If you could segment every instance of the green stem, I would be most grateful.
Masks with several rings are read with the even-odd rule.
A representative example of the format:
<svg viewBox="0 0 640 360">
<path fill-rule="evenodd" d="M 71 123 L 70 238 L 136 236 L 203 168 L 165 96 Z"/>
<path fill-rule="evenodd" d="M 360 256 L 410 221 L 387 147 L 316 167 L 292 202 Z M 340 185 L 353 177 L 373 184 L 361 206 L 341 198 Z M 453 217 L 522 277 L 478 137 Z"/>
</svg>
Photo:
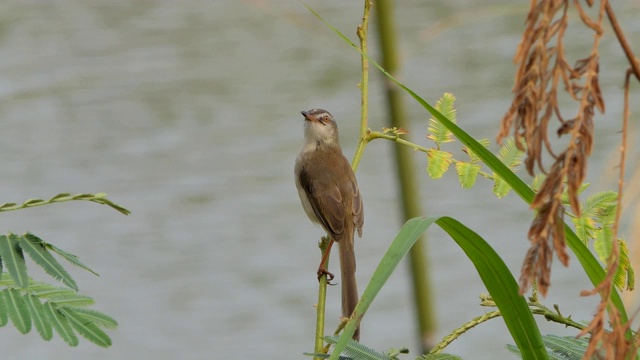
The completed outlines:
<svg viewBox="0 0 640 360">
<path fill-rule="evenodd" d="M 532 309 L 532 313 L 536 315 L 540 315 L 544 316 L 546 320 L 562 324 L 573 327 L 579 330 L 583 330 L 586 326 L 572 320 L 570 316 L 566 317 L 562 316 L 557 305 L 553 307 L 555 307 L 555 311 L 552 310 L 537 302 L 529 302 L 529 305 Z"/>
<path fill-rule="evenodd" d="M 386 133 L 374 131 L 369 133 L 366 140 L 369 142 L 375 139 L 384 139 L 392 141 L 404 145 L 413 149 L 419 151 L 426 153 L 430 149 L 400 138 L 398 134 L 392 133 Z M 479 171 L 479 175 L 491 180 L 496 179 L 493 175 L 483 171 Z M 459 160 L 453 159 L 454 162 L 460 162 Z"/>
<path fill-rule="evenodd" d="M 361 93 L 361 118 L 360 133 L 357 148 L 352 163 L 353 170 L 356 171 L 365 148 L 368 142 L 367 138 L 368 128 L 368 99 L 369 65 L 367 55 L 367 47 L 368 29 L 371 6 L 371 0 L 364 0 L 364 10 L 362 19 L 362 23 L 358 27 L 356 32 L 360 41 L 361 61 L 361 81 L 360 85 Z"/>
<path fill-rule="evenodd" d="M 314 353 L 318 354 L 327 352 L 323 349 L 324 343 L 323 336 L 324 338 L 325 318 L 326 299 L 328 279 L 326 274 L 319 279 L 319 284 L 318 299 L 316 308 L 317 312 L 315 342 Z M 321 252 L 321 258 L 323 257 L 330 240 L 326 237 L 323 237 L 319 245 Z M 327 268 L 329 263 L 329 255 L 327 255 L 326 264 Z M 316 356 L 315 360 L 320 360 L 322 359 Z"/>
<path fill-rule="evenodd" d="M 428 151 L 428 148 L 424 147 L 403 139 L 399 137 L 399 135 L 392 133 L 370 132 L 367 137 L 367 142 L 376 139 L 383 139 L 390 140 L 409 147 L 417 151 L 426 152 Z"/>
<path fill-rule="evenodd" d="M 477 317 L 454 330 L 446 336 L 437 344 L 433 348 L 429 353 L 432 354 L 437 354 L 441 352 L 456 339 L 469 330 L 478 325 L 489 320 L 501 316 L 499 309 L 486 314 Z M 571 317 L 564 317 L 560 312 L 558 307 L 556 306 L 554 311 L 537 302 L 529 302 L 533 315 L 542 315 L 547 320 L 575 328 L 581 331 L 586 326 L 572 320 Z M 490 301 L 484 303 L 483 306 L 495 306 L 494 302 Z"/>
</svg>

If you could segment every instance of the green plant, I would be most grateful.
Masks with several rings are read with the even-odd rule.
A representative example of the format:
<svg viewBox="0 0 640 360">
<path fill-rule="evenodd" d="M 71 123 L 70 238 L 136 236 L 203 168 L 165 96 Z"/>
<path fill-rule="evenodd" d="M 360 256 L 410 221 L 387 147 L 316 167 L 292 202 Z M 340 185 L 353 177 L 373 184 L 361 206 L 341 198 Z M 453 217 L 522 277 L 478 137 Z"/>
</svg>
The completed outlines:
<svg viewBox="0 0 640 360">
<path fill-rule="evenodd" d="M 456 220 L 448 217 L 416 218 L 405 223 L 379 264 L 364 292 L 361 300 L 334 346 L 330 359 L 338 359 L 343 350 L 350 348 L 349 339 L 371 303 L 400 260 L 412 246 L 419 234 L 433 223 L 440 225 L 462 249 L 475 266 L 491 296 L 484 299 L 484 305 L 496 306 L 498 310 L 477 318 L 455 330 L 423 358 L 438 356 L 443 349 L 461 333 L 491 318 L 502 318 L 515 342 L 519 352 L 524 359 L 544 359 L 550 356 L 532 315 L 541 315 L 546 319 L 581 329 L 581 335 L 596 330 L 597 340 L 590 340 L 588 354 L 595 354 L 595 345 L 602 339 L 607 339 L 607 334 L 602 332 L 605 312 L 610 314 L 616 334 L 629 337 L 631 333 L 625 325 L 628 321 L 626 310 L 616 289 L 608 285 L 614 279 L 619 288 L 629 287 L 634 277 L 624 244 L 616 235 L 618 194 L 608 192 L 593 194 L 581 205 L 576 203 L 577 196 L 587 185 L 580 184 L 583 178 L 571 178 L 568 186 L 561 184 L 555 188 L 563 192 L 562 203 L 569 204 L 574 213 L 569 215 L 576 231 L 563 222 L 555 222 L 553 239 L 562 239 L 562 243 L 553 244 L 558 249 L 563 249 L 564 241 L 575 254 L 595 288 L 590 294 L 600 292 L 603 300 L 593 321 L 588 326 L 580 324 L 561 314 L 557 305 L 554 311 L 539 303 L 537 281 L 542 285 L 540 292 L 544 295 L 550 283 L 548 266 L 552 260 L 541 256 L 533 246 L 523 267 L 519 286 L 500 257 L 485 240 Z M 439 178 L 454 164 L 462 188 L 472 188 L 478 176 L 493 180 L 495 196 L 504 197 L 511 189 L 522 198 L 528 207 L 536 199 L 538 208 L 543 200 L 534 190 L 543 178 L 535 178 L 533 189 L 514 173 L 522 159 L 526 144 L 520 140 L 508 140 L 496 156 L 487 149 L 488 140 L 477 141 L 457 125 L 453 96 L 447 93 L 433 106 L 395 78 L 368 56 L 366 49 L 366 33 L 370 2 L 366 0 L 362 26 L 358 27 L 359 47 L 312 10 L 314 14 L 341 38 L 360 53 L 362 60 L 363 81 L 360 85 L 362 89 L 362 109 L 361 134 L 354 159 L 355 169 L 367 144 L 376 139 L 390 140 L 426 153 L 429 164 L 426 171 L 434 178 Z M 397 128 L 372 131 L 367 128 L 367 73 L 369 64 L 373 64 L 391 81 L 408 94 L 431 114 L 427 137 L 435 143 L 435 147 L 429 148 L 401 139 L 406 130 Z M 463 144 L 468 160 L 457 160 L 453 153 L 442 148 L 455 138 Z M 547 245 L 538 237 L 543 235 L 542 227 L 549 226 L 539 214 L 531 229 L 536 238 L 534 246 Z M 599 259 L 608 266 L 607 273 L 586 246 L 589 240 L 593 239 Z M 527 167 L 530 172 L 539 150 L 527 159 Z M 523 295 L 532 283 L 533 291 L 528 302 Z M 315 356 L 321 357 L 320 352 L 316 346 Z M 482 163 L 490 170 L 482 171 Z M 556 176 L 555 183 L 563 178 Z M 612 336 L 610 344 L 617 339 Z M 613 257 L 616 265 L 611 266 Z M 599 91 L 594 87 L 590 91 Z"/>
<path fill-rule="evenodd" d="M 104 313 L 88 308 L 95 303 L 92 298 L 78 293 L 78 284 L 53 255 L 57 255 L 74 265 L 94 274 L 99 275 L 82 263 L 77 256 L 63 250 L 31 233 L 20 235 L 10 233 L 6 235 L 0 235 L 0 327 L 7 325 L 10 321 L 20 333 L 27 334 L 34 327 L 43 339 L 47 341 L 52 339 L 54 330 L 69 346 L 77 346 L 79 342 L 78 335 L 101 347 L 109 347 L 112 343 L 110 337 L 102 330 L 115 328 L 118 322 Z M 126 215 L 130 211 L 108 200 L 105 194 L 75 194 L 61 193 L 48 200 L 30 199 L 21 204 L 11 203 L 0 204 L 0 212 L 23 209 L 66 201 L 88 201 L 106 205 Z M 35 281 L 28 276 L 25 253 L 49 275 L 67 287 L 58 287 L 42 282 Z"/>
</svg>

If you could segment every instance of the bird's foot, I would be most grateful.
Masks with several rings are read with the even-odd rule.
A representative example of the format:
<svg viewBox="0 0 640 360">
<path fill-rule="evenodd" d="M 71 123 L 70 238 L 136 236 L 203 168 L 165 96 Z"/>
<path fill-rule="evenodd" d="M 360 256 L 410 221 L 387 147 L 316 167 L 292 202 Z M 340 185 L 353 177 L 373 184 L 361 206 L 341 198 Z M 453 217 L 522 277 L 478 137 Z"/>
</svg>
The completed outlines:
<svg viewBox="0 0 640 360">
<path fill-rule="evenodd" d="M 323 275 L 327 277 L 327 284 L 332 286 L 336 284 L 330 282 L 334 279 L 334 275 L 323 267 L 319 267 L 317 273 L 317 277 L 319 281 Z"/>
</svg>

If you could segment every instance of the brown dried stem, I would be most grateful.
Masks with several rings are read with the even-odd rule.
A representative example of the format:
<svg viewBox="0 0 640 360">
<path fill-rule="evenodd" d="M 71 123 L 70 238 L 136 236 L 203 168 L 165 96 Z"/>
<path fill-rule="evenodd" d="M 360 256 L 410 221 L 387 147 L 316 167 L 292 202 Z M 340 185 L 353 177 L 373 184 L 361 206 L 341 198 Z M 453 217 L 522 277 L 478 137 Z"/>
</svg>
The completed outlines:
<svg viewBox="0 0 640 360">
<path fill-rule="evenodd" d="M 604 280 L 593 290 L 581 292 L 581 296 L 591 296 L 599 293 L 601 297 L 601 301 L 597 309 L 596 314 L 589 325 L 582 330 L 578 335 L 578 337 L 590 334 L 589 345 L 582 359 L 600 358 L 620 360 L 624 360 L 634 358 L 637 352 L 637 346 L 631 338 L 626 335 L 632 322 L 630 321 L 624 324 L 616 307 L 612 304 L 610 295 L 613 288 L 614 278 L 619 262 L 619 245 L 618 241 L 613 241 L 612 250 L 608 261 L 607 274 Z M 607 331 L 607 324 L 612 328 Z"/>
<path fill-rule="evenodd" d="M 632 71 L 637 80 L 640 81 L 640 65 L 632 51 L 630 46 L 619 24 L 611 6 L 609 2 L 607 2 L 606 7 L 606 12 L 615 34 L 618 40 L 621 45 L 626 56 L 631 66 Z"/>
</svg>

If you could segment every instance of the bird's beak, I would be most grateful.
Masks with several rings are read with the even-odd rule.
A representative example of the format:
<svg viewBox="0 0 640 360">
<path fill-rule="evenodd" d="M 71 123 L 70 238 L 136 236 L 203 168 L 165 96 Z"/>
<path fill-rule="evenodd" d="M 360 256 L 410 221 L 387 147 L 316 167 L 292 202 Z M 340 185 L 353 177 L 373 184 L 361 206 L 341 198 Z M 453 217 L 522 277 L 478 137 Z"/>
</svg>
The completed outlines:
<svg viewBox="0 0 640 360">
<path fill-rule="evenodd" d="M 301 113 L 304 117 L 306 122 L 307 121 L 314 122 L 318 122 L 318 120 L 316 118 L 309 114 L 309 112 L 305 111 L 301 111 Z"/>
</svg>

